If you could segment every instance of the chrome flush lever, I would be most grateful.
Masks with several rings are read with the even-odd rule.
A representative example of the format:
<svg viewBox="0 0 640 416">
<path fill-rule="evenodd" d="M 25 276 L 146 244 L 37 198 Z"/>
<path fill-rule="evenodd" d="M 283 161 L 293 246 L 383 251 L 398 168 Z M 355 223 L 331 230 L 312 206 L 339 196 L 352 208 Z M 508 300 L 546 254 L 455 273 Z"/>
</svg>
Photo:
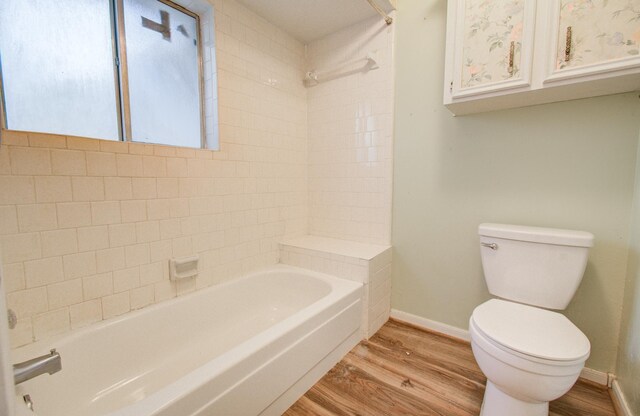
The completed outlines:
<svg viewBox="0 0 640 416">
<path fill-rule="evenodd" d="M 498 249 L 498 245 L 495 243 L 489 243 L 481 242 L 481 246 L 489 248 L 493 250 L 497 250 Z"/>
</svg>

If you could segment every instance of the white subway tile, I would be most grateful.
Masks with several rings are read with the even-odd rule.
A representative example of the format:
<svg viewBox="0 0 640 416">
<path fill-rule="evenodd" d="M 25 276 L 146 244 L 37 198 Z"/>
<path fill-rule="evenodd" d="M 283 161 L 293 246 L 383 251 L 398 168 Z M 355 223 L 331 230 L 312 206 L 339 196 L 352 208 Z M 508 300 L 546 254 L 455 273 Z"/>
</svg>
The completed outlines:
<svg viewBox="0 0 640 416">
<path fill-rule="evenodd" d="M 36 202 L 35 186 L 33 177 L 7 176 L 0 176 L 0 205 L 17 204 L 27 204 Z"/>
<path fill-rule="evenodd" d="M 103 319 L 108 319 L 112 317 L 118 316 L 130 311 L 131 308 L 130 303 L 130 295 L 128 291 L 108 296 L 102 298 Z"/>
<path fill-rule="evenodd" d="M 163 281 L 155 284 L 154 286 L 155 294 L 155 298 L 156 302 L 158 302 L 177 297 L 177 291 L 175 282 L 167 280 Z"/>
<path fill-rule="evenodd" d="M 145 200 L 134 200 L 130 201 L 121 201 L 121 216 L 122 222 L 134 222 L 143 221 L 147 220 L 147 204 Z"/>
<path fill-rule="evenodd" d="M 176 155 L 176 149 L 181 149 L 183 148 L 178 148 L 171 146 L 163 146 L 160 145 L 156 146 L 151 146 L 153 151 L 153 154 L 157 156 L 163 156 L 167 157 Z"/>
<path fill-rule="evenodd" d="M 166 160 L 167 172 L 167 176 L 177 178 L 183 177 L 187 177 L 188 175 L 187 163 L 187 159 L 179 158 L 167 158 Z"/>
<path fill-rule="evenodd" d="M 140 286 L 140 270 L 138 266 L 113 272 L 113 279 L 114 293 L 118 293 L 136 288 Z"/>
<path fill-rule="evenodd" d="M 16 175 L 47 175 L 51 174 L 51 158 L 49 149 L 40 148 L 18 147 L 10 147 L 9 152 L 11 163 L 12 173 Z"/>
<path fill-rule="evenodd" d="M 64 308 L 52 311 L 37 315 L 34 319 L 34 337 L 36 341 L 48 338 L 65 332 L 70 330 L 70 325 L 69 312 L 68 308 Z"/>
<path fill-rule="evenodd" d="M 143 176 L 157 178 L 166 176 L 167 171 L 166 166 L 166 160 L 164 157 L 152 156 L 142 156 Z"/>
<path fill-rule="evenodd" d="M 128 153 L 129 149 L 129 142 L 118 141 L 104 140 L 100 140 L 100 151 L 110 153 Z"/>
<path fill-rule="evenodd" d="M 109 246 L 109 235 L 107 226 L 96 226 L 94 227 L 88 227 L 78 228 L 77 233 L 78 233 L 79 251 L 91 251 L 108 248 Z"/>
<path fill-rule="evenodd" d="M 0 206 L 0 235 L 9 234 L 14 234 L 18 232 L 18 220 L 16 208 L 15 206 Z"/>
<path fill-rule="evenodd" d="M 92 222 L 93 225 L 103 225 L 121 223 L 121 212 L 120 203 L 116 201 L 105 201 L 103 202 L 91 202 Z"/>
<path fill-rule="evenodd" d="M 27 132 L 15 131 L 10 130 L 6 130 L 2 132 L 3 135 L 2 139 L 3 145 L 20 146 L 29 146 L 28 134 Z"/>
<path fill-rule="evenodd" d="M 137 155 L 121 154 L 117 154 L 116 159 L 117 171 L 119 176 L 134 177 L 138 177 L 143 176 L 142 156 Z"/>
<path fill-rule="evenodd" d="M 196 278 L 189 278 L 191 279 L 187 279 L 181 280 L 176 282 L 176 286 L 177 296 L 181 296 L 194 292 L 196 289 Z"/>
<path fill-rule="evenodd" d="M 140 243 L 156 241 L 160 239 L 160 229 L 158 221 L 149 221 L 147 222 L 140 222 L 135 224 L 135 234 L 137 238 L 137 242 Z"/>
<path fill-rule="evenodd" d="M 102 303 L 100 299 L 96 299 L 70 306 L 69 310 L 70 312 L 70 321 L 72 329 L 80 328 L 102 320 Z"/>
<path fill-rule="evenodd" d="M 159 146 L 149 144 L 139 143 L 129 143 L 129 152 L 130 154 L 141 155 L 153 155 L 154 153 L 154 148 Z"/>
<path fill-rule="evenodd" d="M 29 144 L 32 147 L 61 148 L 66 148 L 66 137 L 61 135 L 50 134 L 44 133 L 34 133 L 30 132 L 29 134 L 28 132 Z"/>
<path fill-rule="evenodd" d="M 96 253 L 92 251 L 86 252 L 63 256 L 63 266 L 65 279 L 74 279 L 80 277 L 95 275 L 97 272 Z"/>
<path fill-rule="evenodd" d="M 74 201 L 100 201 L 104 200 L 104 180 L 100 177 L 72 177 L 72 189 Z"/>
<path fill-rule="evenodd" d="M 9 147 L 3 144 L 0 144 L 0 175 L 7 175 L 11 174 L 11 166 L 9 152 Z"/>
<path fill-rule="evenodd" d="M 123 177 L 104 177 L 105 189 L 105 200 L 125 200 L 132 199 L 133 195 L 132 188 L 132 183 L 131 178 Z"/>
<path fill-rule="evenodd" d="M 116 160 L 116 156 L 114 153 L 94 152 L 86 152 L 87 172 L 88 176 L 117 176 Z"/>
<path fill-rule="evenodd" d="M 19 228 L 21 232 L 26 232 L 48 230 L 56 229 L 58 227 L 57 220 L 56 204 L 33 204 L 31 205 L 18 205 L 17 209 Z"/>
<path fill-rule="evenodd" d="M 148 201 L 147 202 L 147 212 L 149 220 L 159 220 L 171 218 L 171 204 L 169 200 L 165 199 L 153 199 Z"/>
<path fill-rule="evenodd" d="M 172 239 L 172 250 L 173 256 L 178 257 L 183 257 L 193 255 L 192 241 L 190 237 L 183 237 L 179 238 Z"/>
<path fill-rule="evenodd" d="M 96 151 L 100 149 L 100 141 L 95 139 L 90 139 L 86 138 L 78 137 L 67 136 L 67 149 Z"/>
<path fill-rule="evenodd" d="M 91 225 L 91 205 L 87 202 L 73 202 L 71 203 L 60 203 L 56 204 L 58 224 L 58 228 L 77 228 Z"/>
<path fill-rule="evenodd" d="M 131 290 L 130 294 L 131 310 L 139 309 L 145 307 L 154 303 L 155 299 L 155 290 L 153 285 L 148 285 Z"/>
<path fill-rule="evenodd" d="M 14 263 L 12 264 L 6 264 L 2 266 L 4 281 L 4 288 L 6 293 L 14 292 L 19 290 L 23 290 L 26 288 L 26 284 L 24 272 L 24 263 Z"/>
<path fill-rule="evenodd" d="M 39 287 L 37 288 L 22 290 L 7 294 L 7 306 L 14 311 L 19 319 L 33 316 L 36 314 L 47 311 L 48 307 L 47 292 L 46 287 Z"/>
<path fill-rule="evenodd" d="M 62 281 L 64 279 L 63 274 L 62 257 L 53 257 L 49 258 L 29 261 L 25 262 L 25 272 L 26 284 L 28 288 L 38 287 Z"/>
<path fill-rule="evenodd" d="M 83 296 L 82 279 L 76 279 L 74 280 L 70 280 L 59 283 L 48 285 L 47 290 L 50 309 L 56 309 L 82 302 Z"/>
<path fill-rule="evenodd" d="M 104 273 L 86 277 L 83 278 L 83 296 L 84 300 L 90 300 L 104 297 L 113 293 L 113 273 Z"/>
<path fill-rule="evenodd" d="M 125 256 L 125 251 L 123 247 L 113 248 L 103 250 L 99 250 L 96 252 L 97 270 L 98 273 L 110 272 L 116 270 L 124 269 L 126 267 Z"/>
<path fill-rule="evenodd" d="M 73 197 L 72 198 L 71 178 L 64 176 L 37 176 L 35 179 L 35 183 L 36 199 L 38 203 L 55 202 L 61 202 L 72 201 Z"/>
<path fill-rule="evenodd" d="M 0 236 L 0 254 L 2 254 L 2 263 L 11 263 L 34 259 L 40 258 L 42 254 L 41 241 L 39 233 L 24 233 L 22 234 L 16 234 Z"/>
<path fill-rule="evenodd" d="M 111 247 L 119 247 L 124 246 L 131 245 L 136 243 L 136 224 L 132 223 L 126 223 L 124 224 L 115 224 L 109 226 L 109 239 Z"/>
<path fill-rule="evenodd" d="M 42 242 L 42 253 L 43 257 L 59 256 L 78 252 L 78 239 L 76 229 L 66 229 L 64 230 L 58 230 L 42 232 L 41 236 Z"/>
<path fill-rule="evenodd" d="M 158 198 L 177 198 L 179 195 L 179 183 L 177 178 L 157 178 L 157 194 Z"/>
<path fill-rule="evenodd" d="M 157 283 L 163 280 L 164 276 L 164 271 L 168 266 L 168 258 L 163 261 L 158 261 L 140 266 L 140 285 L 145 286 L 152 284 Z"/>
<path fill-rule="evenodd" d="M 172 244 L 171 240 L 162 240 L 158 241 L 150 242 L 150 262 L 156 262 L 162 260 L 167 260 L 172 257 L 173 253 L 172 248 Z"/>
<path fill-rule="evenodd" d="M 52 173 L 55 175 L 86 175 L 87 172 L 86 163 L 85 151 L 69 150 L 51 150 Z"/>
<path fill-rule="evenodd" d="M 170 199 L 169 204 L 170 214 L 171 218 L 179 218 L 186 217 L 190 215 L 189 206 L 189 202 L 187 198 L 177 198 L 175 199 Z"/>
<path fill-rule="evenodd" d="M 10 330 L 10 346 L 12 349 L 32 343 L 34 340 L 32 320 L 31 318 L 27 318 L 23 319 L 19 319 L 14 329 Z"/>
<path fill-rule="evenodd" d="M 157 193 L 156 178 L 132 178 L 132 195 L 134 199 L 152 199 L 157 197 Z"/>
<path fill-rule="evenodd" d="M 129 267 L 141 265 L 150 263 L 150 248 L 148 243 L 144 243 L 125 247 L 126 264 L 128 268 Z"/>
<path fill-rule="evenodd" d="M 175 156 L 176 156 L 180 158 L 194 158 L 195 156 L 195 150 L 190 148 L 186 148 L 179 147 L 175 148 Z M 167 156 L 171 156 L 169 155 L 164 155 Z"/>
</svg>

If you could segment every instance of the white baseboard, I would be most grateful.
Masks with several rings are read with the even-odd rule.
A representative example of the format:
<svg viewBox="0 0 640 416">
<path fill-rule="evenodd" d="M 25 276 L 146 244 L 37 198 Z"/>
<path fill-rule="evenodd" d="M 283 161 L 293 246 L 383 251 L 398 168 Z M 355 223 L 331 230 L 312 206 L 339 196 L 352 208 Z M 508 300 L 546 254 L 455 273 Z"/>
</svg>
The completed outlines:
<svg viewBox="0 0 640 416">
<path fill-rule="evenodd" d="M 395 319 L 401 321 L 432 331 L 437 332 L 468 342 L 470 341 L 470 335 L 468 330 L 456 327 L 395 309 L 391 309 L 391 313 L 390 316 Z M 609 374 L 588 368 L 585 367 L 582 371 L 580 377 L 598 384 L 608 386 Z"/>
<path fill-rule="evenodd" d="M 436 321 L 425 318 L 395 309 L 391 309 L 390 316 L 395 319 L 401 321 L 432 331 L 437 332 L 459 339 L 466 341 L 470 341 L 470 336 L 468 331 L 464 329 L 456 327 Z"/>
<path fill-rule="evenodd" d="M 633 416 L 631 409 L 626 399 L 618 381 L 619 380 L 613 380 L 612 385 L 612 389 L 614 396 L 615 400 L 617 400 L 620 409 L 624 413 L 619 416 Z"/>
<path fill-rule="evenodd" d="M 582 371 L 580 377 L 586 380 L 605 386 L 609 386 L 609 374 L 607 373 L 588 368 L 584 367 Z"/>
</svg>

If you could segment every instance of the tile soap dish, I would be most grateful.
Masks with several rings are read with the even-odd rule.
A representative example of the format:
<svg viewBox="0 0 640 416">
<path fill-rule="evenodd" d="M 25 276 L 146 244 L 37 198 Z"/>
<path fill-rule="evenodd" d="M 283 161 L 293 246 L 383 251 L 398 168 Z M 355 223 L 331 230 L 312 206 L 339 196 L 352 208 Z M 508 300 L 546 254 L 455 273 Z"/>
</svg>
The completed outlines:
<svg viewBox="0 0 640 416">
<path fill-rule="evenodd" d="M 194 256 L 170 259 L 169 263 L 170 271 L 170 279 L 175 281 L 189 278 L 196 277 L 198 273 L 198 268 L 199 256 Z"/>
</svg>

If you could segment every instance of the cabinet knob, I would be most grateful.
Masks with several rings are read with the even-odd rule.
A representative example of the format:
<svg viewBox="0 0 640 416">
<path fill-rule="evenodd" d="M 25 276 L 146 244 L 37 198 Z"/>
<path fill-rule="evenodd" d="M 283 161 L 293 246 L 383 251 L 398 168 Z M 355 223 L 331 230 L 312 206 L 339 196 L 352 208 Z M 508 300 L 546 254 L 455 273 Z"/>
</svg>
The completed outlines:
<svg viewBox="0 0 640 416">
<path fill-rule="evenodd" d="M 565 54 L 565 58 L 564 56 L 565 62 L 566 62 L 570 61 L 571 57 L 572 43 L 572 28 L 570 25 L 566 30 L 566 35 Z"/>
</svg>

